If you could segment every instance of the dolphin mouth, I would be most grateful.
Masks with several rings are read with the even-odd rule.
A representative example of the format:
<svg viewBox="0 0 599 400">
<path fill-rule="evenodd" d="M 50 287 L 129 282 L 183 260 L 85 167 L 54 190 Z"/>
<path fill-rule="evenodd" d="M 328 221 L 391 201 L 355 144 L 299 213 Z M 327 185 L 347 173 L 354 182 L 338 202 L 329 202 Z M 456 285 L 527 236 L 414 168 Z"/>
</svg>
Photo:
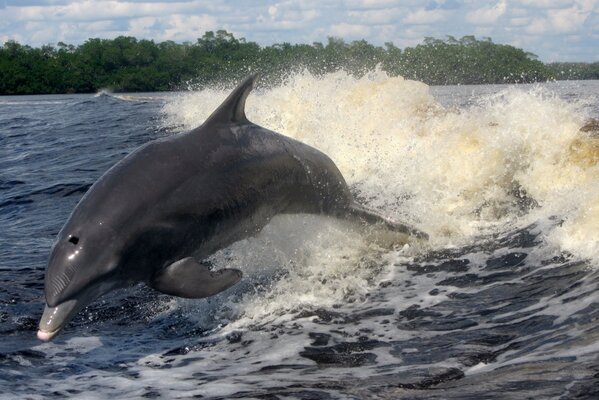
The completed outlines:
<svg viewBox="0 0 599 400">
<path fill-rule="evenodd" d="M 51 332 L 39 329 L 37 333 L 37 338 L 42 341 L 47 342 L 51 340 L 60 332 L 61 328 L 58 329 Z"/>
<path fill-rule="evenodd" d="M 75 299 L 71 299 L 60 304 L 55 307 L 45 306 L 43 314 L 40 320 L 37 335 L 38 339 L 46 342 L 52 340 L 73 317 L 85 304 Z"/>
<path fill-rule="evenodd" d="M 77 297 L 71 298 L 60 303 L 53 307 L 49 306 L 47 302 L 44 309 L 43 314 L 40 320 L 37 335 L 38 339 L 46 342 L 52 340 L 71 320 L 77 313 L 103 294 L 117 287 L 113 281 L 101 282 L 93 284 L 82 291 L 78 293 Z"/>
</svg>

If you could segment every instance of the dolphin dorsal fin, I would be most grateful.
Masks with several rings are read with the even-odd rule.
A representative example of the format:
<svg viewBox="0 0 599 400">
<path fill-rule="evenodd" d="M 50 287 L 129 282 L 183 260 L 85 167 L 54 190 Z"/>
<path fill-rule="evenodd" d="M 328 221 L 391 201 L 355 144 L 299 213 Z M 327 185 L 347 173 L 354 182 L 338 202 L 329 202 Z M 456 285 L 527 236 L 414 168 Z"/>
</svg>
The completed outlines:
<svg viewBox="0 0 599 400">
<path fill-rule="evenodd" d="M 205 122 L 220 123 L 229 123 L 238 124 L 249 123 L 249 122 L 245 114 L 245 102 L 248 95 L 252 89 L 258 74 L 252 74 L 243 80 L 231 93 L 224 101 L 209 117 Z"/>
</svg>

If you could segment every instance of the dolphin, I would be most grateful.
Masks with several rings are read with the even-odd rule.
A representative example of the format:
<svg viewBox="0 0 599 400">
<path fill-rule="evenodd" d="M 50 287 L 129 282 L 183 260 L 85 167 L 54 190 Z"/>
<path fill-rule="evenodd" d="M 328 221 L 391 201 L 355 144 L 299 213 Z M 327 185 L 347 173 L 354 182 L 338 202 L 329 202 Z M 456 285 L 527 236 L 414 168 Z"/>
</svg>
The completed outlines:
<svg viewBox="0 0 599 400">
<path fill-rule="evenodd" d="M 244 238 L 257 234 L 276 215 L 282 213 L 302 213 L 323 214 L 356 221 L 382 224 L 388 229 L 421 238 L 427 238 L 426 233 L 389 219 L 355 202 L 341 173 L 329 157 L 312 147 L 252 123 L 245 116 L 245 103 L 256 79 L 255 74 L 245 79 L 209 117 L 202 125 L 188 132 L 152 141 L 140 147 L 109 169 L 84 195 L 59 233 L 51 251 L 45 277 L 45 307 L 36 337 L 46 342 L 55 337 L 77 312 L 110 290 L 142 282 L 162 293 L 187 298 L 202 298 L 214 295 L 236 284 L 242 277 L 241 271 L 234 269 L 212 270 L 201 261 L 216 251 Z"/>
</svg>

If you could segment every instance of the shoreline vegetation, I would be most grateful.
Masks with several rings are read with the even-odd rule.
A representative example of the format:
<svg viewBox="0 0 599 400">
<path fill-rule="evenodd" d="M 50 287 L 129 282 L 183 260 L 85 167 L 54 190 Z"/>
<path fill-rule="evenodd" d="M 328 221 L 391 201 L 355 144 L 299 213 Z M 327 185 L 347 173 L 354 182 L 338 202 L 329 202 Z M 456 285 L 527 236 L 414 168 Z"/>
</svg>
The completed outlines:
<svg viewBox="0 0 599 400">
<path fill-rule="evenodd" d="M 359 77 L 379 67 L 391 76 L 400 76 L 434 85 L 513 83 L 528 83 L 552 80 L 599 79 L 599 63 L 543 63 L 533 54 L 512 46 L 493 43 L 489 38 L 477 39 L 473 36 L 465 36 L 459 39 L 449 36 L 445 39 L 425 38 L 422 43 L 402 50 L 389 42 L 382 46 L 375 46 L 363 40 L 348 43 L 338 38 L 329 38 L 327 43 L 297 44 L 286 43 L 263 46 L 237 38 L 227 31 L 221 30 L 216 32 L 208 31 L 195 42 L 176 43 L 171 41 L 157 43 L 152 40 L 121 36 L 114 39 L 89 39 L 78 47 L 59 42 L 57 46 L 47 45 L 36 48 L 10 41 L 0 47 L 0 95 L 79 93 L 93 93 L 105 88 L 115 92 L 141 92 L 181 90 L 240 79 L 251 72 L 258 72 L 269 82 L 278 83 L 291 73 L 306 70 L 315 75 L 342 70 Z"/>
</svg>

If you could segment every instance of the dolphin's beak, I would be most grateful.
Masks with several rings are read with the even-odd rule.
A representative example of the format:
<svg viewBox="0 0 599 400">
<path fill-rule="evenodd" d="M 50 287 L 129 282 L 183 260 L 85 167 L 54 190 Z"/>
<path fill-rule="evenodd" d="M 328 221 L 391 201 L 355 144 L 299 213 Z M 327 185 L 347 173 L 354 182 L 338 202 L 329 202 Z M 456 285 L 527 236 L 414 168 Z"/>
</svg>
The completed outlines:
<svg viewBox="0 0 599 400">
<path fill-rule="evenodd" d="M 39 324 L 39 329 L 37 333 L 38 340 L 46 341 L 51 341 L 61 330 L 85 304 L 81 304 L 81 302 L 76 299 L 70 299 L 54 307 L 50 307 L 46 305 Z"/>
<path fill-rule="evenodd" d="M 119 286 L 114 281 L 108 280 L 88 286 L 75 297 L 64 301 L 52 308 L 46 303 L 43 314 L 40 320 L 37 335 L 38 339 L 45 341 L 50 341 L 59 333 L 78 312 L 102 295 Z"/>
</svg>

